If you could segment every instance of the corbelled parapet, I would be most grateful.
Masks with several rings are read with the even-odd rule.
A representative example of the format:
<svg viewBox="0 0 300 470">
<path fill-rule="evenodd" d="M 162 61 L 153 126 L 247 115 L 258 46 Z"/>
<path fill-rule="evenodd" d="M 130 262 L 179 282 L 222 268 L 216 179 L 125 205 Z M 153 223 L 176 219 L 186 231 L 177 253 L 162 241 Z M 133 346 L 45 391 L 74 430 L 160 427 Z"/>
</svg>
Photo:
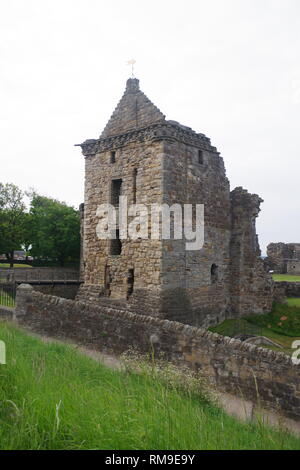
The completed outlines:
<svg viewBox="0 0 300 470">
<path fill-rule="evenodd" d="M 82 148 L 82 152 L 85 157 L 104 151 L 108 151 L 112 149 L 118 149 L 129 143 L 134 142 L 156 141 L 159 140 L 178 141 L 188 145 L 192 145 L 202 150 L 206 150 L 211 152 L 216 153 L 217 149 L 210 144 L 210 139 L 203 134 L 195 132 L 183 126 L 165 121 L 164 123 L 152 124 L 147 127 L 135 130 L 129 131 L 119 135 L 108 137 L 102 137 L 99 139 L 90 139 L 78 145 Z"/>
</svg>

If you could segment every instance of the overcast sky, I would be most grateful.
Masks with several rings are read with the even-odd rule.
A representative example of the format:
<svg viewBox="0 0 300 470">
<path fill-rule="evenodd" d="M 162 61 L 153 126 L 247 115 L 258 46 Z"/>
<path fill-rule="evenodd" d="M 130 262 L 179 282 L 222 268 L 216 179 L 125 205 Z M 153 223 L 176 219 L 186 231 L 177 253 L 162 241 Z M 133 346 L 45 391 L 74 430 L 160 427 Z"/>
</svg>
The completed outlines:
<svg viewBox="0 0 300 470">
<path fill-rule="evenodd" d="M 257 224 L 262 251 L 270 241 L 300 242 L 300 200 L 299 196 L 300 174 L 300 0 L 105 0 L 0 0 L 0 91 L 1 182 L 12 182 L 24 189 L 33 187 L 43 194 L 57 198 L 77 207 L 83 201 L 84 161 L 80 148 L 73 146 L 89 138 L 98 137 L 123 93 L 130 71 L 125 61 L 136 58 L 136 75 L 140 80 L 141 88 L 166 116 L 207 135 L 223 156 L 232 188 L 242 186 L 265 199 Z"/>
</svg>

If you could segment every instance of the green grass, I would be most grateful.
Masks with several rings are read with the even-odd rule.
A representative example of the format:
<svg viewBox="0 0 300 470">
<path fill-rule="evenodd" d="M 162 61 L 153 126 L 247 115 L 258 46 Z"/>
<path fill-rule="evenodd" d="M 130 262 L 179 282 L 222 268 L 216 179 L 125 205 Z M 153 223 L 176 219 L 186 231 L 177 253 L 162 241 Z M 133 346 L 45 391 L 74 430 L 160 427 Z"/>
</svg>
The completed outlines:
<svg viewBox="0 0 300 470">
<path fill-rule="evenodd" d="M 273 274 L 272 276 L 274 281 L 279 281 L 296 282 L 300 282 L 300 276 L 295 275 L 283 274 Z"/>
<path fill-rule="evenodd" d="M 272 310 L 269 314 L 261 315 L 252 315 L 247 318 L 248 322 L 266 328 L 270 329 L 275 332 L 283 335 L 295 337 L 296 336 L 300 336 L 300 310 L 298 307 L 284 304 L 275 303 Z"/>
<path fill-rule="evenodd" d="M 33 267 L 31 265 L 23 264 L 14 264 L 13 268 L 29 268 Z M 8 263 L 0 263 L 0 268 L 10 268 L 10 264 Z"/>
<path fill-rule="evenodd" d="M 178 388 L 172 381 L 154 380 L 149 373 L 136 374 L 132 370 L 122 371 L 112 370 L 77 352 L 74 347 L 55 343 L 44 343 L 11 325 L 1 323 L 0 328 L 0 339 L 5 341 L 7 350 L 7 364 L 0 367 L 0 449 L 179 449 L 300 449 L 300 439 L 281 431 L 269 429 L 262 424 L 242 423 L 227 415 L 201 394 Z"/>
<path fill-rule="evenodd" d="M 259 336 L 264 336 L 280 344 L 282 348 L 271 347 L 272 349 L 291 354 L 294 350 L 292 346 L 293 341 L 300 339 L 300 299 L 288 299 L 288 304 L 274 304 L 272 310 L 269 314 L 259 315 L 254 315 L 240 319 L 227 319 L 222 323 L 210 329 L 212 331 L 227 336 L 232 337 L 238 334 L 251 334 Z"/>
<path fill-rule="evenodd" d="M 300 298 L 288 298 L 287 300 L 287 304 L 290 306 L 294 306 L 300 308 Z"/>
</svg>

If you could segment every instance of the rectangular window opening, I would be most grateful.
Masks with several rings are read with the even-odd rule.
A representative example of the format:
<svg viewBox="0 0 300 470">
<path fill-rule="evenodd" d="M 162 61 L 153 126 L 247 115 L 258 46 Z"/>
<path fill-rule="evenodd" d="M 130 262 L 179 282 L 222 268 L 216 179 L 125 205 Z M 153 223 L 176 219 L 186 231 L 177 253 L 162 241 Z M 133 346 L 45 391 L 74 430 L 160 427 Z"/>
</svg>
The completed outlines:
<svg viewBox="0 0 300 470">
<path fill-rule="evenodd" d="M 128 270 L 127 283 L 127 301 L 129 298 L 132 294 L 134 290 L 134 269 L 130 269 Z"/>
<path fill-rule="evenodd" d="M 117 180 L 112 180 L 111 187 L 111 204 L 117 207 L 119 206 L 119 198 L 121 194 L 122 184 L 122 179 L 115 179 Z"/>
<path fill-rule="evenodd" d="M 111 151 L 110 156 L 110 163 L 115 163 L 116 161 L 116 151 Z"/>
<path fill-rule="evenodd" d="M 203 164 L 204 163 L 203 152 L 202 150 L 198 150 L 198 162 L 199 164 Z"/>
</svg>

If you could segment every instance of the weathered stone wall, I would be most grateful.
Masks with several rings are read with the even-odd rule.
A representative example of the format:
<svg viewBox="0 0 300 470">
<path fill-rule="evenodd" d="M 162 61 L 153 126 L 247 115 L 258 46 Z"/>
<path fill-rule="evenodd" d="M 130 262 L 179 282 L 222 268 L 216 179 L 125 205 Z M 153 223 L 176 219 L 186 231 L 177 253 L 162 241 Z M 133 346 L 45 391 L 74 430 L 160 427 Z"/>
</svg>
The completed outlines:
<svg viewBox="0 0 300 470">
<path fill-rule="evenodd" d="M 159 300 L 162 250 L 160 240 L 143 239 L 131 240 L 126 239 L 122 240 L 122 250 L 120 255 L 111 254 L 110 249 L 112 240 L 98 239 L 96 232 L 97 224 L 102 220 L 97 215 L 97 209 L 100 204 L 110 203 L 111 197 L 111 185 L 113 180 L 122 179 L 122 194 L 128 196 L 128 204 L 133 204 L 133 171 L 138 168 L 136 182 L 137 202 L 148 206 L 152 203 L 160 202 L 162 198 L 162 193 L 160 176 L 161 166 L 161 142 L 139 144 L 133 143 L 116 150 L 116 163 L 110 163 L 110 150 L 97 153 L 86 158 L 85 212 L 84 221 L 84 256 L 85 274 L 84 278 L 85 284 L 83 290 L 91 285 L 101 287 L 103 295 L 108 295 L 112 300 L 126 299 L 127 295 L 129 270 L 134 268 L 134 291 L 130 300 L 134 303 L 136 298 L 140 298 L 143 304 L 154 305 L 159 312 Z M 130 217 L 129 223 L 134 218 Z"/>
<path fill-rule="evenodd" d="M 121 99 L 101 135 L 101 138 L 109 137 L 126 133 L 128 131 L 146 127 L 157 122 L 164 121 L 165 116 L 161 112 L 147 97 L 139 88 L 139 80 L 135 78 L 127 80 L 126 89 Z"/>
<path fill-rule="evenodd" d="M 231 310 L 232 316 L 239 317 L 243 315 L 266 313 L 271 311 L 273 298 L 273 283 L 271 275 L 265 273 L 264 263 L 260 256 L 261 255 L 255 225 L 256 218 L 260 210 L 260 204 L 262 201 L 256 194 L 250 194 L 242 188 L 238 187 L 231 194 L 231 238 L 230 251 L 231 269 L 230 280 Z"/>
<path fill-rule="evenodd" d="M 14 310 L 14 308 L 7 307 L 3 306 L 0 305 L 0 321 L 5 320 L 9 320 L 13 318 Z"/>
<path fill-rule="evenodd" d="M 223 160 L 217 151 L 206 142 L 199 142 L 193 145 L 170 139 L 164 142 L 163 171 L 163 201 L 169 205 L 178 204 L 184 209 L 184 204 L 204 204 L 204 246 L 194 250 L 186 250 L 186 240 L 164 240 L 162 244 L 163 254 L 162 263 L 163 309 L 166 313 L 166 318 L 196 325 L 207 326 L 217 323 L 225 318 L 226 311 L 230 310 L 228 293 L 229 289 L 229 255 L 230 233 L 230 212 L 229 183 L 226 177 Z M 211 271 L 213 265 L 217 266 L 218 273 L 214 283 L 212 280 Z M 199 162 L 199 151 L 201 151 L 201 158 Z"/>
<path fill-rule="evenodd" d="M 277 243 L 270 243 L 267 247 L 267 256 L 266 263 L 269 269 L 273 270 L 276 273 L 285 274 L 285 273 L 298 275 L 300 272 L 300 243 L 284 243 L 281 242 Z"/>
<path fill-rule="evenodd" d="M 284 259 L 289 257 L 289 254 L 285 243 L 270 243 L 267 247 L 267 257 L 266 261 L 268 264 L 269 269 L 273 270 L 276 273 L 285 273 L 286 271 L 286 266 L 284 260 Z"/>
<path fill-rule="evenodd" d="M 286 263 L 286 265 L 287 273 L 291 275 L 300 275 L 300 260 L 288 260 Z"/>
<path fill-rule="evenodd" d="M 79 278 L 82 282 L 84 279 L 84 272 L 85 268 L 84 261 L 85 258 L 83 248 L 84 250 L 84 203 L 83 203 L 79 205 L 80 223 L 80 261 L 79 274 Z"/>
<path fill-rule="evenodd" d="M 289 282 L 283 281 L 285 282 L 275 282 L 274 285 L 274 301 L 281 303 L 287 298 L 292 297 L 296 298 L 300 298 L 300 282 Z"/>
<path fill-rule="evenodd" d="M 42 293 L 50 295 L 64 298 L 69 299 L 75 299 L 76 295 L 77 295 L 80 284 L 79 283 L 73 284 L 68 284 L 70 283 L 66 284 L 36 284 L 32 286 L 34 290 Z"/>
<path fill-rule="evenodd" d="M 136 314 L 126 311 L 44 295 L 25 285 L 18 288 L 16 314 L 19 322 L 39 332 L 53 336 L 68 337 L 76 341 L 104 352 L 119 354 L 133 348 L 146 355 L 154 350 L 156 356 L 163 354 L 165 359 L 179 366 L 187 366 L 193 370 L 197 371 L 224 392 L 240 395 L 246 400 L 255 401 L 259 400 L 262 406 L 278 411 L 287 417 L 300 421 L 300 381 L 299 366 L 293 365 L 291 358 L 283 354 L 208 332 L 208 331 L 176 322 Z"/>
</svg>

